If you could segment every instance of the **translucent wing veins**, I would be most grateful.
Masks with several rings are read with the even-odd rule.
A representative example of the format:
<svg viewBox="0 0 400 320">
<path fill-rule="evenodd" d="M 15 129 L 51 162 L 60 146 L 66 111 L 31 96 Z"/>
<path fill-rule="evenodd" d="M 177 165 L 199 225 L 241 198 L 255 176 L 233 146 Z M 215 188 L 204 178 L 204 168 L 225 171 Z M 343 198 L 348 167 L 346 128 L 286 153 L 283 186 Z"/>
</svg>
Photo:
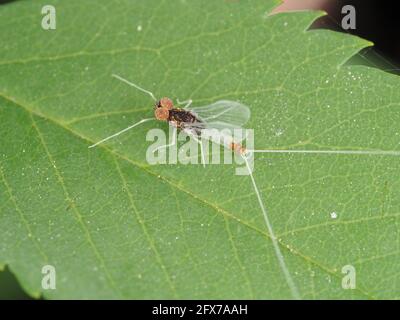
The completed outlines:
<svg viewBox="0 0 400 320">
<path fill-rule="evenodd" d="M 205 123 L 207 127 L 220 129 L 225 128 L 240 128 L 249 120 L 250 116 L 250 109 L 246 106 L 238 102 L 234 101 L 225 100 L 221 100 L 206 106 L 198 107 L 194 107 L 189 110 L 191 112 L 201 121 Z"/>
</svg>

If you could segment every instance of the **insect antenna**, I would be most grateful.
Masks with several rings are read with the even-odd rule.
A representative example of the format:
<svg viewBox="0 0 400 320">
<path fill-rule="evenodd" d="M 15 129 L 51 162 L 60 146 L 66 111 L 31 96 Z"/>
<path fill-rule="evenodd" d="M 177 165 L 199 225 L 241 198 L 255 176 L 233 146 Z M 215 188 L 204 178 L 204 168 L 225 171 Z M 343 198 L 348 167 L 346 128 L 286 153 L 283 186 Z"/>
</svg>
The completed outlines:
<svg viewBox="0 0 400 320">
<path fill-rule="evenodd" d="M 149 95 L 153 100 L 157 102 L 158 100 L 154 95 L 153 93 L 131 82 L 125 79 L 118 75 L 114 74 L 112 74 L 112 78 L 113 77 L 123 82 L 124 82 L 129 85 L 134 87 L 139 90 Z"/>
</svg>

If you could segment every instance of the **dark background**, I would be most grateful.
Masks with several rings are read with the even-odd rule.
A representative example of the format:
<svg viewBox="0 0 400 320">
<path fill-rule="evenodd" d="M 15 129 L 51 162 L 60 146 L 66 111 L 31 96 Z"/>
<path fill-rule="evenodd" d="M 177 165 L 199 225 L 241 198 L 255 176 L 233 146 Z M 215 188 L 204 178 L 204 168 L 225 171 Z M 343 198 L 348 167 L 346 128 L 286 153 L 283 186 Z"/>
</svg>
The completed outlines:
<svg viewBox="0 0 400 320">
<path fill-rule="evenodd" d="M 346 32 L 357 35 L 374 43 L 375 56 L 381 56 L 382 60 L 394 64 L 396 68 L 400 68 L 400 21 L 399 17 L 400 11 L 397 6 L 398 1 L 367 0 L 335 0 L 327 2 L 323 5 L 323 9 L 328 12 L 328 17 L 324 17 L 320 19 L 321 27 L 335 30 L 343 32 L 340 26 L 343 16 L 341 12 L 343 6 L 350 5 L 354 6 L 356 10 L 356 30 L 347 30 Z"/>
</svg>

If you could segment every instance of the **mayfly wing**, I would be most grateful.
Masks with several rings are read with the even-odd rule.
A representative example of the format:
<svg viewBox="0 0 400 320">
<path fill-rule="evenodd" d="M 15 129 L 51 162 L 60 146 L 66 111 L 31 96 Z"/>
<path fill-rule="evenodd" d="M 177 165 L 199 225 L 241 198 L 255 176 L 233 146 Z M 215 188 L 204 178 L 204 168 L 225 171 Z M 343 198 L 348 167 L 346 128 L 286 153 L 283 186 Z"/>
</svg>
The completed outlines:
<svg viewBox="0 0 400 320">
<path fill-rule="evenodd" d="M 220 100 L 206 106 L 193 107 L 188 110 L 193 114 L 203 123 L 205 123 L 208 128 L 213 128 L 221 130 L 224 129 L 229 129 L 240 128 L 249 120 L 250 116 L 250 110 L 247 106 L 235 101 L 224 100 Z"/>
</svg>

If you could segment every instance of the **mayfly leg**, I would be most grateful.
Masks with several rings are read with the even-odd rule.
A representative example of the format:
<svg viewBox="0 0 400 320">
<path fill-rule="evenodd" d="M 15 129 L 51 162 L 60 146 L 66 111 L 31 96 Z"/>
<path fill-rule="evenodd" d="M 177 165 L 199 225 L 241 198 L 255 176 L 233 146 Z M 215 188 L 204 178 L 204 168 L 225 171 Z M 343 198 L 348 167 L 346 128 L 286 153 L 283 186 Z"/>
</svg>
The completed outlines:
<svg viewBox="0 0 400 320">
<path fill-rule="evenodd" d="M 153 118 L 146 118 L 148 119 L 143 119 L 128 127 L 107 137 L 99 141 L 94 144 L 89 146 L 88 148 L 92 148 L 113 138 L 118 136 L 123 133 L 141 124 L 147 122 L 151 120 L 156 120 Z"/>
<path fill-rule="evenodd" d="M 200 146 L 201 155 L 203 167 L 207 166 L 206 165 L 204 152 L 203 148 L 203 144 L 202 144 L 201 140 L 200 140 L 195 136 L 196 135 L 192 133 L 190 134 L 191 136 Z"/>
<path fill-rule="evenodd" d="M 259 205 L 261 209 L 265 223 L 267 227 L 269 235 L 272 241 L 273 247 L 281 269 L 285 277 L 287 283 L 289 287 L 293 298 L 299 300 L 300 298 L 299 292 L 297 287 L 295 283 L 292 278 L 281 251 L 279 245 L 278 240 L 273 230 L 272 225 L 269 219 L 267 211 L 264 204 L 258 187 L 256 183 L 249 163 L 247 159 L 251 155 L 250 151 L 246 150 L 246 154 L 242 154 L 241 156 L 244 160 L 255 192 L 258 200 Z"/>
<path fill-rule="evenodd" d="M 88 148 L 92 148 L 113 138 L 118 136 L 123 133 L 141 124 L 151 120 L 155 120 L 155 118 L 146 118 L 148 119 L 143 119 L 132 125 L 103 139 L 92 145 Z M 143 88 L 116 74 L 112 74 L 112 78 L 113 77 L 149 95 L 154 101 L 158 101 L 154 94 L 150 91 Z"/>
<path fill-rule="evenodd" d="M 188 100 L 181 101 L 178 99 L 177 98 L 177 103 L 180 105 L 184 105 L 183 109 L 185 109 L 189 108 L 193 101 L 192 99 L 188 99 Z"/>
<path fill-rule="evenodd" d="M 154 153 L 159 150 L 161 149 L 168 148 L 174 146 L 176 142 L 177 130 L 175 127 L 173 131 L 172 141 L 171 143 L 158 147 L 157 148 L 153 150 L 153 154 Z"/>
</svg>

